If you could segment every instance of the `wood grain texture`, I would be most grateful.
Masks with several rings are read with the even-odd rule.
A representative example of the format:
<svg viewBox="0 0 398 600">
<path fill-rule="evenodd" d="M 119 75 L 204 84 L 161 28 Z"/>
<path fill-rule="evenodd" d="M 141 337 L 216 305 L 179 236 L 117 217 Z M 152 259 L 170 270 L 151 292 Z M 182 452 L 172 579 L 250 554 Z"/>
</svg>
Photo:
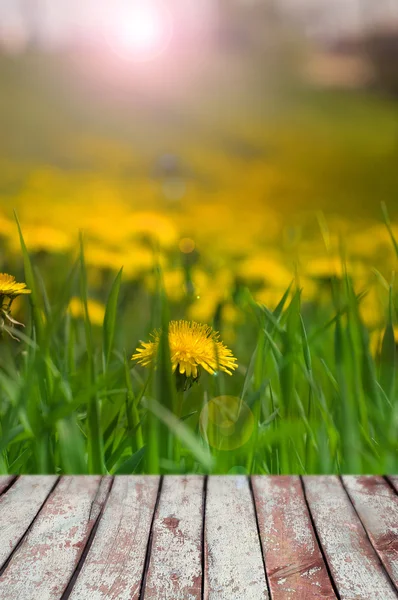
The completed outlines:
<svg viewBox="0 0 398 600">
<path fill-rule="evenodd" d="M 166 476 L 159 496 L 159 477 L 133 476 L 106 477 L 92 476 L 69 477 L 42 476 L 23 476 L 16 478 L 0 478 L 0 559 L 4 572 L 0 578 L 0 600 L 61 600 L 64 593 L 71 600 L 197 600 L 203 598 L 207 600 L 266 600 L 268 583 L 273 600 L 332 600 L 335 596 L 322 553 L 326 561 L 341 600 L 391 600 L 397 597 L 398 565 L 398 493 L 398 477 L 390 476 L 388 482 L 379 476 L 303 477 L 305 495 L 298 477 L 252 477 L 255 508 L 247 477 L 240 476 L 212 476 L 208 478 L 207 495 L 203 495 L 204 478 L 200 476 Z M 322 548 L 321 552 L 312 524 L 311 516 Z M 268 580 L 264 572 L 263 549 Z"/>
<path fill-rule="evenodd" d="M 70 595 L 70 600 L 136 600 L 139 596 L 151 524 L 156 502 L 160 477 L 118 476 L 115 480 L 92 544 L 80 573 Z"/>
<path fill-rule="evenodd" d="M 343 476 L 343 482 L 378 555 L 396 586 L 398 586 L 398 497 L 382 477 L 376 476 Z"/>
<path fill-rule="evenodd" d="M 259 526 L 272 600 L 289 600 L 332 599 L 336 598 L 312 526 L 299 477 L 253 476 L 252 482 L 257 511 Z"/>
<path fill-rule="evenodd" d="M 169 476 L 164 479 L 159 503 L 153 526 L 152 548 L 145 590 L 145 600 L 200 600 L 202 583 L 202 547 L 201 549 L 203 522 L 203 496 L 204 478 L 199 476 L 182 477 L 178 476 Z"/>
<path fill-rule="evenodd" d="M 258 535 L 256 520 L 248 479 L 243 476 L 211 476 L 208 481 L 205 520 L 205 580 L 204 599 L 209 600 L 258 600 L 268 598 L 265 574 L 260 542 Z"/>
<path fill-rule="evenodd" d="M 3 574 L 0 583 L 0 600 L 9 600 L 13 598 L 20 600 L 58 600 L 73 573 L 99 512 L 98 498 L 103 497 L 102 487 L 110 484 L 107 479 L 101 483 L 101 476 L 88 477 L 63 477 L 43 507 L 29 532 L 15 553 Z"/>
<path fill-rule="evenodd" d="M 58 478 L 55 476 L 25 476 L 19 478 L 7 492 L 0 497 L 0 567 L 4 564 L 23 536 L 36 516 Z"/>
<path fill-rule="evenodd" d="M 10 475 L 12 476 L 0 476 L 0 494 L 2 494 L 13 481 L 17 477 Z"/>
<path fill-rule="evenodd" d="M 370 544 L 365 532 L 338 477 L 332 476 L 308 476 L 304 478 L 305 491 L 317 531 L 333 577 L 342 600 L 396 600 L 397 596 L 373 549 Z"/>
</svg>

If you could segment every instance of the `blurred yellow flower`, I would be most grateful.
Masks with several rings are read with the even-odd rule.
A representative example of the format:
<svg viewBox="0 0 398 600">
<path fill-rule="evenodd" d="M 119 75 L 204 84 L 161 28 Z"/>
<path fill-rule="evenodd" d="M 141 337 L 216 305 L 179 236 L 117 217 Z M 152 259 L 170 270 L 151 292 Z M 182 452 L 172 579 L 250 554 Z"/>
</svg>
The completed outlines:
<svg viewBox="0 0 398 600">
<path fill-rule="evenodd" d="M 0 273 L 0 296 L 6 296 L 12 298 L 22 294 L 30 294 L 32 290 L 28 290 L 25 283 L 17 283 L 14 276 L 4 273 Z"/>
<path fill-rule="evenodd" d="M 314 248 L 312 255 L 302 260 L 302 271 L 309 277 L 316 279 L 330 279 L 333 277 L 342 278 L 346 273 L 355 280 L 359 280 L 364 281 L 368 275 L 368 271 L 363 263 L 357 260 L 350 260 L 344 263 L 341 256 L 337 255 L 320 256 L 316 254 L 316 248 Z"/>
<path fill-rule="evenodd" d="M 360 316 L 366 326 L 371 329 L 378 328 L 383 321 L 386 313 L 386 302 L 383 303 L 377 288 L 376 286 L 372 286 L 364 295 L 361 299 L 359 305 L 359 310 Z"/>
<path fill-rule="evenodd" d="M 52 252 L 63 252 L 69 249 L 72 245 L 72 237 L 63 231 L 52 227 L 41 225 L 32 225 L 28 224 L 23 226 L 23 233 L 25 242 L 28 249 L 33 252 L 45 251 Z M 15 237 L 10 237 L 9 242 L 12 250 L 15 251 L 19 250 L 20 244 L 19 239 Z"/>
<path fill-rule="evenodd" d="M 109 269 L 117 272 L 123 266 L 125 276 L 132 279 L 141 274 L 147 272 L 153 268 L 154 264 L 154 258 L 151 250 L 139 245 L 127 245 L 121 250 L 115 250 L 107 247 L 100 243 L 89 242 L 85 247 L 84 253 L 86 262 L 89 266 L 101 269 Z"/>
<path fill-rule="evenodd" d="M 219 339 L 219 334 L 207 325 L 181 320 L 180 321 L 170 321 L 168 335 L 173 373 L 178 369 L 179 374 L 184 374 L 187 378 L 191 377 L 195 379 L 199 377 L 201 367 L 212 375 L 216 370 L 221 370 L 229 374 L 238 367 L 231 351 Z M 153 341 L 147 342 L 141 342 L 142 347 L 138 347 L 132 358 L 144 366 L 148 366 L 154 362 L 157 354 L 161 332 L 155 331 L 152 335 Z"/>
<path fill-rule="evenodd" d="M 270 256 L 258 254 L 258 255 L 248 258 L 241 263 L 238 269 L 238 274 L 246 281 L 256 281 L 265 283 L 269 286 L 274 286 L 278 288 L 285 289 L 289 286 L 293 278 L 292 272 L 287 269 L 278 258 Z"/>
<path fill-rule="evenodd" d="M 168 270 L 162 271 L 162 278 L 165 291 L 168 299 L 174 302 L 178 302 L 186 295 L 185 278 L 184 273 L 182 269 L 172 269 Z M 152 271 L 146 275 L 144 281 L 146 289 L 151 293 L 155 293 L 157 289 L 157 275 Z"/>
<path fill-rule="evenodd" d="M 150 211 L 146 212 L 134 212 L 127 218 L 124 224 L 132 236 L 143 236 L 157 241 L 161 246 L 170 247 L 175 244 L 178 238 L 177 230 L 172 220 L 161 212 Z"/>
<path fill-rule="evenodd" d="M 178 301 L 182 299 L 186 294 L 185 279 L 184 273 L 181 268 L 177 270 L 167 271 L 163 273 L 163 281 L 167 296 L 170 300 L 174 301 Z"/>
<path fill-rule="evenodd" d="M 217 306 L 222 302 L 229 301 L 233 278 L 231 271 L 227 269 L 222 269 L 211 275 L 203 270 L 196 268 L 192 270 L 192 280 L 194 288 L 194 300 L 187 310 L 188 317 L 197 321 L 207 321 L 213 319 Z"/>
<path fill-rule="evenodd" d="M 187 317 L 201 321 L 211 320 L 213 318 L 218 305 L 222 300 L 222 294 L 217 288 L 203 293 L 194 299 L 194 300 L 187 309 Z"/>
<path fill-rule="evenodd" d="M 85 245 L 84 252 L 86 264 L 98 268 L 107 268 L 113 270 L 119 270 L 123 264 L 123 253 L 108 249 L 102 244 L 98 244 L 90 243 Z"/>
<path fill-rule="evenodd" d="M 370 227 L 364 228 L 350 236 L 350 240 L 349 247 L 351 251 L 362 258 L 366 258 L 373 262 L 376 255 L 380 254 L 384 260 L 388 259 L 390 254 L 393 255 L 394 250 L 389 233 L 385 224 L 381 223 Z"/>
<path fill-rule="evenodd" d="M 91 324 L 99 326 L 102 326 L 104 318 L 105 312 L 105 306 L 99 302 L 89 298 L 87 303 L 89 316 Z M 68 309 L 73 318 L 77 319 L 84 318 L 84 307 L 83 303 L 81 299 L 77 297 L 72 297 L 70 301 Z"/>
<path fill-rule="evenodd" d="M 12 222 L 0 213 L 0 237 L 6 237 L 11 236 L 11 235 L 14 230 L 14 226 Z"/>
<path fill-rule="evenodd" d="M 327 256 L 323 257 L 313 256 L 308 258 L 304 265 L 304 271 L 309 276 L 318 279 L 323 279 L 335 277 L 342 277 L 344 273 L 344 269 L 341 258 L 338 256 Z"/>
<path fill-rule="evenodd" d="M 164 264 L 164 256 L 161 254 L 155 258 L 153 251 L 149 248 L 138 244 L 130 244 L 125 246 L 124 251 L 124 261 L 123 263 L 125 276 L 132 279 L 152 271 L 157 261 L 162 268 Z"/>
</svg>

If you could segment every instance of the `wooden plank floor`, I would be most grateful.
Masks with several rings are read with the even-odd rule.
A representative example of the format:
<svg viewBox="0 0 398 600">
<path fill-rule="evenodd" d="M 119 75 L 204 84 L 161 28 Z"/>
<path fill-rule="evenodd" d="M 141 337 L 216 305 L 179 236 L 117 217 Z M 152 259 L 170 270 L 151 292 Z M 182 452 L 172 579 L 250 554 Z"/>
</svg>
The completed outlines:
<svg viewBox="0 0 398 600">
<path fill-rule="evenodd" d="M 0 600 L 167 600 L 299 600 L 322 599 L 359 600 L 398 599 L 398 478 L 373 476 L 266 477 L 222 476 L 166 476 L 75 477 L 37 476 L 11 477 L 0 477 Z"/>
</svg>

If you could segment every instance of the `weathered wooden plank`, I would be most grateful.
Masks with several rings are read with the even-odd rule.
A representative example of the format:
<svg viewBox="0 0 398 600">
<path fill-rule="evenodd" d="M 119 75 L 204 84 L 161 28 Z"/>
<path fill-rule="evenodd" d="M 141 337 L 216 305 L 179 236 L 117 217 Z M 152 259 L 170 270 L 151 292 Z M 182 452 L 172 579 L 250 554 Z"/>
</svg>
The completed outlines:
<svg viewBox="0 0 398 600">
<path fill-rule="evenodd" d="M 273 600 L 292 600 L 329 599 L 336 598 L 312 526 L 299 477 L 253 476 L 252 482 L 257 511 L 260 532 L 271 594 Z"/>
<path fill-rule="evenodd" d="M 202 584 L 202 549 L 201 545 L 203 525 L 203 494 L 204 478 L 199 476 L 182 477 L 178 476 L 168 476 L 164 478 L 160 499 L 153 526 L 151 558 L 147 575 L 145 591 L 145 600 L 161 600 L 165 599 L 182 600 L 200 600 Z"/>
<path fill-rule="evenodd" d="M 205 515 L 205 565 L 204 598 L 208 600 L 254 600 L 267 599 L 268 595 L 263 561 L 254 508 L 247 478 L 243 476 L 211 476 L 208 481 Z"/>
<path fill-rule="evenodd" d="M 398 586 L 398 497 L 382 477 L 376 476 L 344 476 L 343 481 L 347 491 L 353 503 L 378 555 L 396 586 Z"/>
<path fill-rule="evenodd" d="M 6 475 L 8 476 L 0 476 L 0 494 L 2 494 L 12 482 L 16 477 L 12 475 L 10 476 Z"/>
<path fill-rule="evenodd" d="M 125 476 L 117 476 L 115 480 L 91 547 L 70 596 L 70 600 L 136 600 L 139 595 L 150 531 L 159 485 L 159 477 Z"/>
<path fill-rule="evenodd" d="M 9 490 L 5 494 L 0 497 L 0 567 L 4 564 L 25 533 L 36 516 L 51 490 L 57 480 L 57 476 L 24 476 L 19 478 Z"/>
<path fill-rule="evenodd" d="M 398 494 L 398 476 L 388 476 L 388 479 L 395 490 Z"/>
<path fill-rule="evenodd" d="M 304 478 L 305 491 L 315 525 L 335 583 L 342 600 L 362 600 L 370 598 L 374 600 L 396 600 L 397 596 L 374 551 L 344 489 L 338 477 L 332 476 L 310 476 Z"/>
<path fill-rule="evenodd" d="M 98 498 L 103 497 L 103 486 L 110 486 L 109 478 L 102 481 L 100 476 L 91 476 L 71 477 L 63 477 L 43 507 L 29 532 L 18 549 L 4 572 L 0 582 L 0 600 L 9 600 L 13 598 L 20 600 L 58 600 L 73 573 L 99 512 Z"/>
</svg>

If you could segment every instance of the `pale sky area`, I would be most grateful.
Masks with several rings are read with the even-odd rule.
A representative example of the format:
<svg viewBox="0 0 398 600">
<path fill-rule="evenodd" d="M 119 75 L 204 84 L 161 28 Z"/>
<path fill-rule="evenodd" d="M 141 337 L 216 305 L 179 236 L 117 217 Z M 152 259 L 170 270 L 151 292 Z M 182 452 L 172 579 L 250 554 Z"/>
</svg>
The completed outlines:
<svg viewBox="0 0 398 600">
<path fill-rule="evenodd" d="M 12 49 L 23 48 L 27 41 L 33 37 L 45 45 L 57 45 L 77 36 L 88 37 L 95 33 L 104 21 L 104 16 L 118 7 L 136 4 L 144 0 L 0 0 L 0 39 Z M 289 18 L 298 21 L 308 35 L 327 36 L 361 31 L 365 27 L 379 23 L 386 24 L 398 21 L 398 0 L 269 0 Z M 193 23 L 211 22 L 211 16 L 217 8 L 218 0 L 174 0 L 175 4 L 180 6 Z M 228 0 L 232 3 L 252 5 L 267 0 Z M 171 0 L 158 0 L 160 5 L 167 5 Z"/>
</svg>

